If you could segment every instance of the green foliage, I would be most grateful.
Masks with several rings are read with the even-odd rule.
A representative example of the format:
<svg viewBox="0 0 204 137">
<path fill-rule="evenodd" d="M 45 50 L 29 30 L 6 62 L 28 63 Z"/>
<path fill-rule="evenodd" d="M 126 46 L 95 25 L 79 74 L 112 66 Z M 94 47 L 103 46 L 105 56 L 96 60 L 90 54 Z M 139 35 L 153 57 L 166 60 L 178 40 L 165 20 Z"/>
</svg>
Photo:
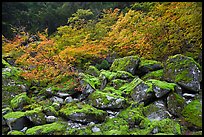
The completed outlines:
<svg viewBox="0 0 204 137">
<path fill-rule="evenodd" d="M 107 60 L 103 60 L 100 64 L 97 64 L 95 65 L 98 70 L 105 69 L 103 70 L 108 70 L 110 67 L 110 65 Z"/>
<path fill-rule="evenodd" d="M 79 9 L 76 11 L 77 12 L 71 15 L 73 16 L 68 19 L 68 23 L 72 26 L 77 26 L 75 27 L 79 28 L 83 27 L 83 25 L 87 24 L 89 20 L 90 21 L 92 20 L 90 20 L 93 16 L 93 11 L 92 13 L 90 9 L 86 10 L 82 9 Z"/>
</svg>

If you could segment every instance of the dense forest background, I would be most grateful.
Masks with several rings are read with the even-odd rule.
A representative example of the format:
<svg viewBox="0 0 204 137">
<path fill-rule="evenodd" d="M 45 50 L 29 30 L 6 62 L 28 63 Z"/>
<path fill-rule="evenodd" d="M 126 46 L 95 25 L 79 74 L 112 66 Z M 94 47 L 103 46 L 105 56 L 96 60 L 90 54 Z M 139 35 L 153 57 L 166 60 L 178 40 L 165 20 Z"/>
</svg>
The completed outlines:
<svg viewBox="0 0 204 137">
<path fill-rule="evenodd" d="M 85 69 L 90 65 L 96 65 L 98 69 L 107 68 L 114 58 L 132 55 L 137 55 L 149 59 L 153 59 L 161 61 L 165 60 L 169 55 L 182 54 L 192 57 L 201 64 L 202 48 L 202 2 L 2 2 L 2 52 L 3 59 L 7 60 L 12 59 L 14 65 L 24 70 L 21 75 L 26 79 L 43 83 L 57 83 L 62 80 L 66 81 L 70 75 L 77 71 Z"/>
</svg>

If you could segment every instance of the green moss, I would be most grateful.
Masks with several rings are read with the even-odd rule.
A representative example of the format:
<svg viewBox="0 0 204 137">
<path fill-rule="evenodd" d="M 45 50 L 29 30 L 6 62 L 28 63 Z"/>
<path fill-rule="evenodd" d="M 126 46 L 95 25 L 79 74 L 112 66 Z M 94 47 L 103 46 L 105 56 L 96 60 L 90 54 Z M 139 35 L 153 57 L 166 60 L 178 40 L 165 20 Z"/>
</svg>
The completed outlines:
<svg viewBox="0 0 204 137">
<path fill-rule="evenodd" d="M 107 81 L 111 81 L 111 80 L 116 78 L 117 73 L 116 72 L 112 72 L 107 70 L 101 70 L 100 73 L 99 77 L 102 77 L 103 75 L 109 80 Z"/>
<path fill-rule="evenodd" d="M 113 87 L 107 86 L 101 91 L 108 93 L 110 93 L 121 96 L 122 93 L 121 90 L 117 90 Z"/>
<path fill-rule="evenodd" d="M 10 112 L 4 115 L 3 117 L 6 119 L 13 119 L 11 118 L 16 119 L 23 117 L 24 115 L 25 117 L 25 112 L 17 111 L 15 112 Z"/>
<path fill-rule="evenodd" d="M 99 76 L 100 71 L 94 66 L 89 66 L 87 70 L 86 71 L 87 74 L 95 76 Z"/>
<path fill-rule="evenodd" d="M 6 134 L 9 135 L 25 135 L 23 132 L 15 130 L 11 130 L 13 131 L 10 131 Z"/>
<path fill-rule="evenodd" d="M 106 93 L 102 91 L 98 90 L 95 91 L 95 92 L 90 95 L 89 95 L 88 99 L 89 99 L 91 104 L 96 107 L 105 108 L 109 108 L 109 107 L 113 108 L 117 108 L 126 107 L 127 103 L 125 98 L 116 94 Z M 121 100 L 118 102 L 116 101 Z"/>
<path fill-rule="evenodd" d="M 194 79 L 193 78 L 189 72 L 191 68 L 188 68 L 192 65 L 191 64 L 195 65 L 194 64 L 201 70 L 201 66 L 196 62 L 195 62 L 193 58 L 189 57 L 179 54 L 178 54 L 174 56 L 170 56 L 166 62 L 165 65 L 166 66 L 164 70 L 165 70 L 164 77 L 166 77 L 167 80 L 168 78 L 168 77 L 174 81 L 177 82 L 182 81 L 186 82 L 190 82 Z M 182 71 L 178 71 L 181 69 L 183 69 Z M 174 71 L 177 70 L 177 72 L 171 72 Z M 184 59 L 184 61 L 181 60 Z"/>
<path fill-rule="evenodd" d="M 82 76 L 82 80 L 91 85 L 94 89 L 98 88 L 101 84 L 100 80 L 99 79 L 99 78 L 92 76 L 88 74 L 80 73 L 81 74 L 78 74 Z"/>
<path fill-rule="evenodd" d="M 105 111 L 97 109 L 88 104 L 78 103 L 69 103 L 67 104 L 61 108 L 59 112 L 64 116 L 67 116 L 65 117 L 70 118 L 70 116 L 77 113 L 80 114 L 84 114 L 88 116 L 92 116 L 96 118 L 98 118 L 99 122 L 101 120 L 102 122 L 102 119 L 99 118 L 105 118 L 105 117 L 107 113 Z"/>
<path fill-rule="evenodd" d="M 53 106 L 46 106 L 43 108 L 43 112 L 44 111 L 48 113 L 50 113 L 56 116 L 58 116 L 58 110 L 57 112 Z"/>
<path fill-rule="evenodd" d="M 162 66 L 162 63 L 158 61 L 154 60 L 148 60 L 142 57 L 140 60 L 139 67 L 144 67 L 142 66 L 148 67 L 149 65 L 158 64 Z"/>
<path fill-rule="evenodd" d="M 135 124 L 139 124 L 144 118 L 143 112 L 143 108 L 144 104 L 141 104 L 136 107 L 132 107 L 135 105 L 138 105 L 136 104 L 132 104 L 132 105 L 125 109 L 120 112 L 117 117 L 123 118 L 123 119 L 129 123 L 129 125 Z"/>
<path fill-rule="evenodd" d="M 177 135 L 181 135 L 181 126 L 176 122 L 168 118 L 164 119 L 159 121 L 160 120 L 155 120 L 151 121 L 147 118 L 144 118 L 140 124 L 140 128 L 144 129 L 144 131 L 149 131 L 145 133 L 150 134 L 151 134 L 151 132 L 154 128 L 158 128 L 158 133 L 165 133 Z"/>
<path fill-rule="evenodd" d="M 120 118 L 114 117 L 116 118 L 109 119 L 108 118 L 106 122 L 102 124 L 101 128 L 100 128 L 103 134 L 107 135 L 111 135 L 115 134 L 120 135 L 127 135 L 128 133 L 129 127 L 127 122 L 121 118 Z M 114 134 L 114 131 L 118 131 L 116 132 Z M 119 131 L 121 132 L 118 132 Z"/>
<path fill-rule="evenodd" d="M 133 64 L 137 59 L 138 63 L 140 59 L 139 56 L 127 56 L 127 57 L 116 59 L 114 61 L 110 68 L 111 71 L 127 71 L 127 69 L 130 65 L 134 65 Z M 139 64 L 135 64 L 135 66 L 137 65 Z"/>
<path fill-rule="evenodd" d="M 142 82 L 144 82 L 139 78 L 137 77 L 134 79 L 129 83 L 124 84 L 123 86 L 118 89 L 122 91 L 123 91 L 128 94 L 132 92 L 130 91 L 133 91 L 135 87 L 141 83 Z"/>
<path fill-rule="evenodd" d="M 40 126 L 35 126 L 31 128 L 30 128 L 26 131 L 26 135 L 56 135 L 60 133 L 61 135 L 64 134 L 65 131 L 67 126 L 66 125 L 65 123 L 59 122 L 54 122 L 54 123 L 42 125 Z"/>
<path fill-rule="evenodd" d="M 119 89 L 121 87 L 126 83 L 128 82 L 125 80 L 119 79 L 115 79 L 111 81 L 108 85 L 114 87 L 115 89 Z"/>
<path fill-rule="evenodd" d="M 2 64 L 6 66 L 7 67 L 11 67 L 11 65 L 2 58 Z"/>
<path fill-rule="evenodd" d="M 38 107 L 32 110 L 29 110 L 25 112 L 25 115 L 28 116 L 34 114 L 32 113 L 37 113 L 42 112 L 42 106 L 40 107 Z"/>
<path fill-rule="evenodd" d="M 22 106 L 26 105 L 30 103 L 30 99 L 26 94 L 26 92 L 24 92 L 20 94 L 15 96 L 11 101 L 10 104 L 13 109 L 15 109 L 21 106 Z"/>
<path fill-rule="evenodd" d="M 160 87 L 162 89 L 169 89 L 173 91 L 175 86 L 177 85 L 174 83 L 169 83 L 165 81 L 163 81 L 152 79 L 150 79 L 145 82 L 147 83 L 151 83 L 155 85 L 156 86 Z"/>
<path fill-rule="evenodd" d="M 189 104 L 185 106 L 182 112 L 182 114 L 187 122 L 188 122 L 198 127 L 201 127 L 202 129 L 202 104 L 197 100 L 193 100 L 193 101 L 189 103 Z"/>
<path fill-rule="evenodd" d="M 142 80 L 153 79 L 161 80 L 163 76 L 163 69 L 155 71 L 153 71 L 149 73 L 148 73 L 141 78 Z"/>
</svg>

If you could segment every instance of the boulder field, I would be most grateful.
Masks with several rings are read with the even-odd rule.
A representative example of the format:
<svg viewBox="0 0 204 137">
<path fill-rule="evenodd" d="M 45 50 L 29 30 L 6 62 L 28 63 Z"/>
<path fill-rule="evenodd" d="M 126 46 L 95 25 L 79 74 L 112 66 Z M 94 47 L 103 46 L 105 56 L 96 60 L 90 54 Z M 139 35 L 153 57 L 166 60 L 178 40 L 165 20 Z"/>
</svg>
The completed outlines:
<svg viewBox="0 0 204 137">
<path fill-rule="evenodd" d="M 142 57 L 136 56 L 131 56 L 115 59 L 109 70 L 98 70 L 95 66 L 91 66 L 85 71 L 78 74 L 80 86 L 83 87 L 82 91 L 73 95 L 71 89 L 63 90 L 55 90 L 51 87 L 47 87 L 41 91 L 37 91 L 37 87 L 29 94 L 30 88 L 25 90 L 26 83 L 19 83 L 14 80 L 13 85 L 11 85 L 12 80 L 8 78 L 9 72 L 13 71 L 14 67 L 9 66 L 5 61 L 2 62 L 6 67 L 2 69 L 3 83 L 3 99 L 12 88 L 12 95 L 5 99 L 9 103 L 3 103 L 2 110 L 2 134 L 5 135 L 202 135 L 202 67 L 191 58 L 180 54 L 169 57 L 166 61 L 162 62 L 154 60 L 148 60 Z M 14 94 L 15 90 L 19 91 Z"/>
</svg>

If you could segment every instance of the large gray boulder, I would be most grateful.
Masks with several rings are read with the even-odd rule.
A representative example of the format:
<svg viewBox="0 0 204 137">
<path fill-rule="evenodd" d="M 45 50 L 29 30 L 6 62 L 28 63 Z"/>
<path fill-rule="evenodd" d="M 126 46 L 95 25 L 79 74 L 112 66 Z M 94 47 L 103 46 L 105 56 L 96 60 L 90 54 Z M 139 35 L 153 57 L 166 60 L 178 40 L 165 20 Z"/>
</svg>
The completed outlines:
<svg viewBox="0 0 204 137">
<path fill-rule="evenodd" d="M 178 55 L 171 56 L 168 58 L 164 65 L 164 79 L 167 81 L 174 82 L 180 85 L 181 87 L 194 92 L 199 92 L 200 88 L 201 90 L 200 83 L 202 81 L 202 77 L 201 68 L 199 64 L 195 62 L 193 58 L 189 57 L 180 54 L 176 54 Z"/>
<path fill-rule="evenodd" d="M 113 63 L 110 68 L 111 71 L 126 71 L 132 74 L 133 75 L 135 75 L 135 72 L 138 67 L 140 60 L 141 59 L 137 56 L 126 56 L 128 57 L 118 58 L 120 59 L 115 59 Z"/>
</svg>

